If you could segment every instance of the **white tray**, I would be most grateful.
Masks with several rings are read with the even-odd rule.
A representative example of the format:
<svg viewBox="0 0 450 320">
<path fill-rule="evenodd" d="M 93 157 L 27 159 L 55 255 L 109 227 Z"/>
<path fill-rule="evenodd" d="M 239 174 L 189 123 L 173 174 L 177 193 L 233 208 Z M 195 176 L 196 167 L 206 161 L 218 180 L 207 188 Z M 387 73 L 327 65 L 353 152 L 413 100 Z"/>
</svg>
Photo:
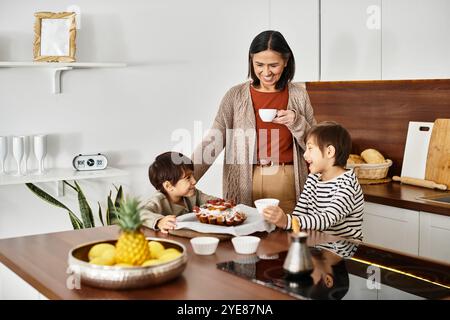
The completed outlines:
<svg viewBox="0 0 450 320">
<path fill-rule="evenodd" d="M 183 229 L 188 229 L 203 233 L 232 234 L 230 235 L 239 236 L 248 235 L 257 232 L 272 232 L 276 226 L 265 221 L 262 215 L 258 212 L 256 208 L 250 207 L 242 204 L 238 204 L 236 209 L 246 214 L 248 218 L 241 225 L 235 226 L 223 226 L 206 224 L 198 221 L 194 213 L 185 214 L 177 217 L 177 225 L 176 230 Z"/>
</svg>

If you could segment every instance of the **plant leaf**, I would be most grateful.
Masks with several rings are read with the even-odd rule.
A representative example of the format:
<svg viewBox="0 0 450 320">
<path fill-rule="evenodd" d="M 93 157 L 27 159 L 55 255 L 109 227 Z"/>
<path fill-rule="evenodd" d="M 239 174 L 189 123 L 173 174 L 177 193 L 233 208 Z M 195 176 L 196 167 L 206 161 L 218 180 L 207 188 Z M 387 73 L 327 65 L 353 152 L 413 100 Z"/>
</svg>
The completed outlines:
<svg viewBox="0 0 450 320">
<path fill-rule="evenodd" d="M 99 201 L 98 204 L 98 215 L 101 222 L 103 226 L 105 225 L 103 220 L 103 216 L 101 207 Z"/>
<path fill-rule="evenodd" d="M 123 196 L 123 190 L 121 185 L 118 190 L 116 186 L 117 192 L 117 194 L 115 200 L 114 205 L 117 211 L 120 207 L 120 204 L 122 200 Z"/>
<path fill-rule="evenodd" d="M 69 186 L 70 187 L 75 191 L 77 192 L 77 191 L 76 187 L 72 185 L 65 180 L 63 180 L 63 182 L 64 184 Z"/>
<path fill-rule="evenodd" d="M 108 206 L 106 217 L 108 225 L 117 224 L 118 220 L 116 210 L 116 208 L 113 203 L 110 195 L 107 200 Z"/>
<path fill-rule="evenodd" d="M 81 215 L 84 225 L 87 228 L 95 227 L 95 225 L 93 217 L 92 210 L 90 207 L 82 190 L 76 181 L 74 181 L 76 187 L 78 192 L 78 198 Z"/>
<path fill-rule="evenodd" d="M 26 185 L 29 189 L 31 191 L 40 198 L 49 203 L 55 206 L 65 209 L 68 213 L 74 230 L 80 229 L 84 228 L 83 224 L 80 220 L 70 209 L 53 197 L 32 183 L 26 183 Z"/>
</svg>

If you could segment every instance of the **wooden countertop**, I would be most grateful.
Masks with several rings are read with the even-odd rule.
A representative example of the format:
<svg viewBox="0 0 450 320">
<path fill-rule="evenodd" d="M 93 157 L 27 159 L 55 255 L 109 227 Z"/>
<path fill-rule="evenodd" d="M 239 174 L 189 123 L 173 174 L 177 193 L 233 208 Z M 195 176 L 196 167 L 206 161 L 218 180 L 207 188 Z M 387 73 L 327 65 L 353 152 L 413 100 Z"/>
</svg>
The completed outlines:
<svg viewBox="0 0 450 320">
<path fill-rule="evenodd" d="M 428 212 L 443 215 L 450 216 L 450 205 L 441 204 L 433 202 L 430 202 L 417 198 L 422 197 L 438 196 L 436 195 L 446 194 L 450 195 L 450 191 L 440 191 L 393 182 L 388 183 L 371 185 L 361 185 L 364 193 L 365 201 L 408 209 L 412 210 Z"/>
<path fill-rule="evenodd" d="M 126 291 L 98 289 L 81 284 L 81 289 L 68 289 L 66 284 L 70 274 L 66 273 L 68 267 L 67 260 L 69 251 L 75 247 L 88 242 L 118 239 L 118 226 L 110 226 L 5 239 L 0 239 L 0 262 L 10 269 L 49 299 L 70 299 L 74 300 L 99 299 L 206 300 L 293 300 L 292 296 L 252 282 L 218 269 L 215 264 L 245 257 L 234 252 L 231 241 L 220 242 L 216 254 L 209 256 L 199 256 L 194 254 L 188 239 L 164 234 L 147 229 L 144 231 L 147 236 L 172 239 L 185 245 L 188 257 L 188 263 L 182 275 L 176 279 L 158 286 Z M 358 249 L 352 259 L 347 261 L 347 268 L 364 279 L 367 275 L 367 265 L 376 264 L 382 267 L 382 281 L 393 280 L 388 286 L 395 286 L 395 282 L 402 283 L 402 289 L 413 293 L 422 292 L 424 296 L 433 299 L 440 299 L 450 296 L 450 280 L 447 271 L 450 265 L 440 262 L 394 252 L 364 244 L 358 244 Z M 257 255 L 278 253 L 288 249 L 289 232 L 276 231 L 269 234 L 263 233 L 257 234 L 262 238 Z M 342 239 L 320 232 L 308 231 L 308 246 L 336 241 Z M 395 269 L 412 274 L 418 274 L 429 282 L 421 282 L 415 278 L 399 278 L 399 274 L 383 274 Z M 431 281 L 443 284 L 439 286 L 432 285 Z M 362 264 L 356 261 L 367 261 Z"/>
<path fill-rule="evenodd" d="M 231 241 L 221 242 L 215 255 L 207 256 L 194 255 L 189 239 L 162 234 L 146 229 L 144 234 L 174 240 L 184 244 L 188 252 L 188 264 L 182 275 L 175 280 L 157 287 L 138 290 L 121 291 L 105 290 L 92 288 L 85 285 L 79 290 L 71 290 L 66 287 L 66 282 L 69 276 L 66 272 L 68 266 L 67 261 L 69 249 L 87 242 L 115 239 L 118 237 L 118 228 L 115 226 L 103 227 L 14 238 L 0 240 L 0 261 L 45 296 L 50 299 L 173 299 L 181 300 L 200 299 L 243 299 L 259 299 L 263 300 L 294 299 L 288 295 L 256 284 L 227 273 L 216 268 L 217 263 L 244 257 L 234 252 Z M 288 250 L 288 232 L 273 232 L 269 234 L 261 234 L 261 241 L 257 254 L 268 254 Z M 323 233 L 312 231 L 308 240 L 310 245 L 336 240 L 337 238 Z"/>
</svg>

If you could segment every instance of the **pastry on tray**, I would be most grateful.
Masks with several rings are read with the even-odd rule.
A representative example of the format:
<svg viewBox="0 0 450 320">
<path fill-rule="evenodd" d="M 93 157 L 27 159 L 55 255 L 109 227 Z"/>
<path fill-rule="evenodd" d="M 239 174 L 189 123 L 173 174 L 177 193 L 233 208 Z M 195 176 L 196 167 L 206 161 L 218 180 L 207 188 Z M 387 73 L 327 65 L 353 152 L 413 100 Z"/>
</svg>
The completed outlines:
<svg viewBox="0 0 450 320">
<path fill-rule="evenodd" d="M 203 205 L 199 207 L 197 205 L 192 209 L 195 213 L 198 220 L 202 223 L 225 226 L 236 226 L 242 224 L 247 218 L 245 214 L 236 210 L 236 204 L 232 201 L 227 201 L 223 199 L 216 199 L 214 200 L 209 200 Z"/>
</svg>

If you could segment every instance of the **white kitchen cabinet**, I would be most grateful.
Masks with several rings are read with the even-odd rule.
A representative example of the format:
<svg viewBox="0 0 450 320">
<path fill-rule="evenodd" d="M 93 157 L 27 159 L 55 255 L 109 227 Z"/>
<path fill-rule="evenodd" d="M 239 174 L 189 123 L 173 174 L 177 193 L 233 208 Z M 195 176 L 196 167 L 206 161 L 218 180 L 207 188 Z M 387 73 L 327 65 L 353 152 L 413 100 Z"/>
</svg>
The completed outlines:
<svg viewBox="0 0 450 320">
<path fill-rule="evenodd" d="M 343 298 L 343 300 L 378 300 L 378 290 L 374 288 L 372 289 L 368 288 L 367 283 L 367 279 L 362 277 L 351 274 L 349 274 L 349 288 L 352 288 L 346 294 Z"/>
<path fill-rule="evenodd" d="M 43 300 L 47 299 L 25 281 L 12 271 L 0 262 L 0 300 Z"/>
<path fill-rule="evenodd" d="M 378 291 L 378 300 L 425 300 L 425 298 L 406 292 L 389 286 L 384 284 L 380 284 L 382 285 Z"/>
<path fill-rule="evenodd" d="M 296 73 L 294 81 L 319 81 L 319 13 L 319 0 L 272 0 L 270 3 L 270 11 L 269 28 L 275 30 L 279 31 L 283 34 L 293 51 L 296 62 Z"/>
<path fill-rule="evenodd" d="M 383 1 L 382 6 L 382 79 L 450 78 L 450 0 L 396 0 L 394 1 Z"/>
<path fill-rule="evenodd" d="M 321 0 L 321 50 L 320 61 L 321 65 L 320 80 L 324 81 L 343 80 L 381 80 L 381 0 L 343 0 L 339 1 L 331 0 Z"/>
<path fill-rule="evenodd" d="M 365 202 L 365 210 L 363 219 L 363 230 L 364 242 L 407 253 L 418 255 L 419 251 L 419 212 L 405 209 L 367 202 Z"/>
<path fill-rule="evenodd" d="M 421 256 L 444 261 L 450 264 L 450 217 L 426 212 L 420 212 L 420 231 L 419 254 Z"/>
</svg>

